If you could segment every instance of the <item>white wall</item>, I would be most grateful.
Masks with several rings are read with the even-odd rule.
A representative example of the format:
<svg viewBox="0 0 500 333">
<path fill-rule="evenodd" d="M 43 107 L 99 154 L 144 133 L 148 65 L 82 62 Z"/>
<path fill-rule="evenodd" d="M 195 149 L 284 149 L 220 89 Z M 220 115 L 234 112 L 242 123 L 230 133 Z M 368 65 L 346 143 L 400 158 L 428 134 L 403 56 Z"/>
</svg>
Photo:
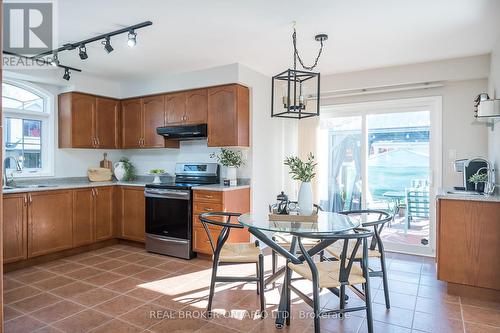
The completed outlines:
<svg viewBox="0 0 500 333">
<path fill-rule="evenodd" d="M 491 61 L 489 81 L 489 87 L 488 91 L 491 99 L 492 98 L 500 99 L 500 37 L 497 41 L 495 46 L 491 55 Z M 496 173 L 496 183 L 500 183 L 500 122 L 497 121 L 494 131 L 489 131 L 489 159 L 495 163 Z M 499 189 L 496 190 L 500 193 Z"/>
<path fill-rule="evenodd" d="M 444 85 L 443 87 L 409 91 L 393 92 L 389 93 L 325 99 L 321 100 L 323 105 L 353 103 L 418 97 L 431 96 L 442 96 L 442 173 L 443 187 L 450 187 L 462 184 L 461 174 L 454 172 L 451 163 L 454 159 L 488 155 L 488 130 L 482 125 L 474 124 L 473 111 L 473 101 L 476 95 L 487 89 L 487 76 L 489 72 L 489 56 L 478 56 L 465 58 L 386 68 L 326 76 L 322 78 L 321 92 L 345 89 L 356 89 L 413 83 L 432 82 L 438 81 Z M 298 138 L 303 147 L 311 147 L 306 143 L 308 135 Z M 312 125 L 304 123 L 303 127 Z"/>
</svg>

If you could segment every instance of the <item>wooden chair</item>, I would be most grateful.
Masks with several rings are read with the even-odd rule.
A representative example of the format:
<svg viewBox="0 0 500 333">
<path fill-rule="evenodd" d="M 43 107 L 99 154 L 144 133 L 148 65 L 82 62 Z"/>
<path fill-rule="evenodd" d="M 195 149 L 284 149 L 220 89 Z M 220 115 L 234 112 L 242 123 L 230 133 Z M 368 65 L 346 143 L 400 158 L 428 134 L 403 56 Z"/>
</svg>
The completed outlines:
<svg viewBox="0 0 500 333">
<path fill-rule="evenodd" d="M 382 277 L 383 281 L 386 308 L 389 310 L 390 306 L 389 289 L 388 285 L 384 246 L 380 235 L 386 223 L 390 222 L 394 216 L 384 211 L 374 210 L 360 210 L 356 211 L 351 211 L 339 212 L 341 213 L 355 219 L 357 215 L 366 222 L 361 221 L 363 227 L 368 228 L 373 227 L 373 236 L 367 251 L 368 257 L 380 259 L 381 270 L 377 271 L 369 268 L 370 277 Z M 327 253 L 333 256 L 336 260 L 340 260 L 343 248 L 343 244 L 339 241 L 324 249 Z M 360 251 L 355 256 L 354 260 L 362 263 L 362 255 Z M 355 241 L 348 243 L 348 249 L 353 249 Z M 370 215 L 376 217 L 370 219 Z"/>
<path fill-rule="evenodd" d="M 262 319 L 265 315 L 264 276 L 264 266 L 263 255 L 260 250 L 258 241 L 245 243 L 226 243 L 232 228 L 244 228 L 240 223 L 231 223 L 231 218 L 242 215 L 238 213 L 222 212 L 202 213 L 199 218 L 207 234 L 213 253 L 213 264 L 207 312 L 210 316 L 216 282 L 257 282 L 257 292 L 260 296 L 261 314 Z M 219 265 L 249 264 L 247 263 L 256 263 L 256 277 L 241 277 L 217 276 L 217 270 Z M 216 242 L 214 242 L 209 225 L 211 225 L 222 228 Z"/>
<path fill-rule="evenodd" d="M 369 282 L 368 261 L 368 251 L 367 240 L 374 233 L 367 229 L 357 228 L 352 233 L 334 234 L 326 236 L 321 236 L 321 240 L 335 240 L 336 242 L 343 241 L 342 249 L 339 261 L 324 261 L 315 263 L 308 253 L 300 237 L 298 237 L 298 242 L 299 248 L 305 258 L 305 262 L 300 264 L 287 263 L 288 267 L 285 280 L 290 289 L 300 297 L 308 304 L 312 306 L 314 311 L 314 333 L 320 333 L 320 320 L 321 316 L 329 314 L 338 314 L 342 315 L 347 312 L 366 310 L 366 318 L 369 333 L 373 333 L 373 323 Z M 340 308 L 336 310 L 321 311 L 320 307 L 319 290 L 322 288 L 327 288 L 331 290 L 334 288 L 340 288 Z M 303 278 L 311 281 L 313 285 L 313 296 L 312 300 L 302 292 L 292 286 L 291 274 L 290 270 L 296 273 Z M 350 308 L 346 308 L 346 298 L 345 289 L 347 285 L 365 302 L 364 306 Z M 361 267 L 354 264 L 356 256 L 358 256 L 358 250 L 361 251 Z M 286 294 L 287 309 L 290 309 L 291 298 L 288 290 Z M 354 241 L 354 247 L 348 246 L 350 240 Z M 362 284 L 362 290 L 360 290 L 354 285 Z M 291 323 L 287 318 L 287 324 Z"/>
</svg>

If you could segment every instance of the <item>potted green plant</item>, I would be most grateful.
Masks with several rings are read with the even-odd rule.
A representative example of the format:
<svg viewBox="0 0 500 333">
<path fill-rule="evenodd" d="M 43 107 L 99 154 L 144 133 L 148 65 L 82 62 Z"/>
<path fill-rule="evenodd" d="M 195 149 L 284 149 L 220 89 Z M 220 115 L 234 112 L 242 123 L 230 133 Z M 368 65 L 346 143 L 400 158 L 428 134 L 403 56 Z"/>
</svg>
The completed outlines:
<svg viewBox="0 0 500 333">
<path fill-rule="evenodd" d="M 241 151 L 231 150 L 232 149 L 221 148 L 219 153 L 211 153 L 209 157 L 216 159 L 218 163 L 219 163 L 226 168 L 226 179 L 230 180 L 230 185 L 236 185 L 237 181 L 237 168 L 241 167 L 244 163 Z"/>
<path fill-rule="evenodd" d="M 475 173 L 475 174 L 471 176 L 468 180 L 470 183 L 474 183 L 475 187 L 475 191 L 478 191 L 478 185 L 479 183 L 483 183 L 488 181 L 488 174 L 486 173 Z"/>
<path fill-rule="evenodd" d="M 135 179 L 136 177 L 135 172 L 135 168 L 128 158 L 124 157 L 120 160 L 120 161 L 114 164 L 114 174 L 118 181 L 130 181 Z"/>
<path fill-rule="evenodd" d="M 292 179 L 301 181 L 298 198 L 298 204 L 300 211 L 302 215 L 310 215 L 313 213 L 312 190 L 311 181 L 315 176 L 315 168 L 317 164 L 314 159 L 314 155 L 311 153 L 309 153 L 306 161 L 302 161 L 299 157 L 294 156 L 286 157 L 283 163 L 290 168 L 289 174 L 292 174 Z"/>
</svg>

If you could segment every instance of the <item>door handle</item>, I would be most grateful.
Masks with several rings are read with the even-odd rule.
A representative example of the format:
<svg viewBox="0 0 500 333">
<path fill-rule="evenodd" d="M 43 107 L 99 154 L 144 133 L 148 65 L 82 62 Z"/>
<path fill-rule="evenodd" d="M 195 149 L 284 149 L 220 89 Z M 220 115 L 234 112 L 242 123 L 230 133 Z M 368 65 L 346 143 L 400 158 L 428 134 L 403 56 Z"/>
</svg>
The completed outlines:
<svg viewBox="0 0 500 333">
<path fill-rule="evenodd" d="M 24 202 L 25 207 L 26 206 L 28 202 L 27 195 L 24 195 L 23 197 L 24 201 L 23 199 Z"/>
<path fill-rule="evenodd" d="M 206 206 L 205 211 L 213 211 L 213 208 L 209 208 L 207 207 Z"/>
<path fill-rule="evenodd" d="M 97 136 L 96 138 L 96 146 L 99 146 L 100 144 L 99 138 Z"/>
<path fill-rule="evenodd" d="M 95 189 L 93 188 L 92 187 L 91 191 L 93 198 L 95 195 Z"/>
<path fill-rule="evenodd" d="M 95 188 L 95 192 L 96 196 L 99 194 L 98 190 L 99 189 Z"/>
<path fill-rule="evenodd" d="M 28 194 L 28 198 L 29 204 L 31 204 L 33 200 L 32 199 L 32 195 L 30 194 Z"/>
</svg>

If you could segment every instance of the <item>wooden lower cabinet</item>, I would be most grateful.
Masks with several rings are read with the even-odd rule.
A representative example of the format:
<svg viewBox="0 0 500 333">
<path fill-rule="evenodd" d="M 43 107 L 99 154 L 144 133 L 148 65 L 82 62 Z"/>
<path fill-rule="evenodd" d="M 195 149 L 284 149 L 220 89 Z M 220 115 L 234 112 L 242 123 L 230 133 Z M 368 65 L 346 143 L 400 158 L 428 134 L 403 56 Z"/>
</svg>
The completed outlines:
<svg viewBox="0 0 500 333">
<path fill-rule="evenodd" d="M 23 193 L 19 194 L 3 195 L 3 263 L 9 263 L 21 260 L 27 259 L 27 198 L 26 194 Z"/>
<path fill-rule="evenodd" d="M 93 225 L 94 217 L 94 192 L 93 188 L 85 188 L 81 189 L 77 189 L 73 190 L 73 245 L 74 247 L 86 245 L 94 242 L 94 229 Z"/>
<path fill-rule="evenodd" d="M 118 237 L 121 238 L 135 241 L 144 242 L 145 240 L 145 205 L 144 188 L 140 187 L 122 186 L 119 191 L 118 206 L 119 204 L 119 220 L 118 222 L 120 231 Z"/>
<path fill-rule="evenodd" d="M 452 200 L 440 199 L 438 203 L 438 218 L 437 231 L 438 235 L 437 268 L 438 279 L 457 285 L 484 288 L 488 288 L 489 293 L 500 290 L 500 280 L 498 276 L 500 269 L 500 261 L 498 257 L 500 250 L 500 243 L 497 238 L 500 233 L 500 202 L 495 202 L 460 200 Z"/>
<path fill-rule="evenodd" d="M 113 238 L 113 220 L 114 216 L 113 209 L 113 192 L 114 192 L 112 187 L 95 187 L 94 208 L 94 231 L 95 241 L 101 241 Z"/>
<path fill-rule="evenodd" d="M 72 220 L 73 216 L 72 211 L 72 190 L 62 190 L 60 191 L 49 191 L 28 193 L 28 258 L 34 257 L 50 253 L 67 249 L 73 247 L 72 234 Z"/>
<path fill-rule="evenodd" d="M 208 238 L 208 236 L 199 219 L 199 215 L 206 212 L 218 211 L 242 213 L 248 213 L 250 210 L 250 188 L 245 188 L 226 191 L 215 191 L 193 190 L 193 251 L 204 254 L 212 254 L 212 250 Z M 227 242 L 231 243 L 250 242 L 250 235 L 246 229 L 232 229 Z M 220 232 L 220 228 L 213 226 L 209 226 L 212 237 L 215 243 Z"/>
</svg>

